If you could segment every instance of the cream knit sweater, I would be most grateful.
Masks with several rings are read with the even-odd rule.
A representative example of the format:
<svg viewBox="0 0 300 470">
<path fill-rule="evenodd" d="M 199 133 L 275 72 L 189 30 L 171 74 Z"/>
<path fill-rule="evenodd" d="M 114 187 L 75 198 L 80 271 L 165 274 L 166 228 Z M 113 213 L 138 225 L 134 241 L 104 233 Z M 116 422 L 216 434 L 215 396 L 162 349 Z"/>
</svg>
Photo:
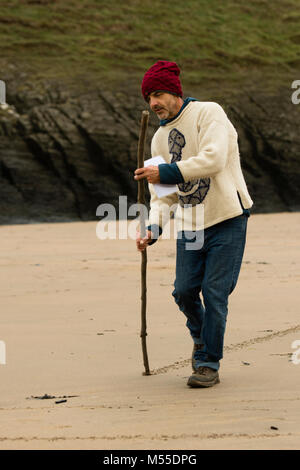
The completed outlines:
<svg viewBox="0 0 300 470">
<path fill-rule="evenodd" d="M 149 189 L 151 197 L 149 219 L 150 224 L 156 224 L 163 228 L 170 218 L 170 208 L 177 208 L 175 218 L 178 230 L 198 230 L 206 228 L 225 220 L 242 214 L 243 210 L 239 201 L 237 191 L 245 209 L 250 208 L 253 203 L 247 189 L 241 168 L 237 138 L 237 132 L 220 105 L 213 102 L 191 101 L 181 112 L 177 117 L 158 129 L 153 137 L 151 147 L 152 157 L 162 155 L 167 163 L 176 162 L 185 183 L 177 185 L 178 191 L 166 197 L 158 198 L 151 183 Z"/>
</svg>

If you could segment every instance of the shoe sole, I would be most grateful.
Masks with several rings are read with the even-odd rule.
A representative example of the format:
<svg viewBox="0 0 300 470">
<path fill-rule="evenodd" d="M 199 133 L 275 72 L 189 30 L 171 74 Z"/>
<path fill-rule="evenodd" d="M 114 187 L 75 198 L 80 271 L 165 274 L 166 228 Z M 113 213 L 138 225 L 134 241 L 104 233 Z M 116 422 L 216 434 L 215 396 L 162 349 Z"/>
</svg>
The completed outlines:
<svg viewBox="0 0 300 470">
<path fill-rule="evenodd" d="M 220 381 L 219 377 L 217 377 L 211 381 L 207 382 L 204 382 L 199 380 L 192 376 L 188 379 L 187 385 L 193 388 L 207 388 L 219 383 L 220 383 Z"/>
</svg>

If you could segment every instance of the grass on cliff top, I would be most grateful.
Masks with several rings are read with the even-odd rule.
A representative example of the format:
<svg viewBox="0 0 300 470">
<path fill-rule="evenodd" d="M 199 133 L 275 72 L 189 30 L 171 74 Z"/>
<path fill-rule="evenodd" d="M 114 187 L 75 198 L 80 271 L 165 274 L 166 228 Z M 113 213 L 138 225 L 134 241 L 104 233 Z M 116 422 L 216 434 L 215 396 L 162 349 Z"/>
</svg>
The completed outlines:
<svg viewBox="0 0 300 470">
<path fill-rule="evenodd" d="M 48 78 L 79 80 L 86 77 L 100 84 L 124 87 L 124 83 L 138 83 L 148 67 L 158 59 L 174 60 L 181 66 L 184 86 L 193 87 L 210 86 L 235 88 L 246 81 L 265 80 L 272 84 L 290 86 L 290 81 L 300 78 L 294 74 L 300 65 L 300 19 L 299 0 L 221 0 L 110 0 L 8 0 L 0 6 L 0 38 L 2 59 L 32 73 L 32 78 Z"/>
</svg>

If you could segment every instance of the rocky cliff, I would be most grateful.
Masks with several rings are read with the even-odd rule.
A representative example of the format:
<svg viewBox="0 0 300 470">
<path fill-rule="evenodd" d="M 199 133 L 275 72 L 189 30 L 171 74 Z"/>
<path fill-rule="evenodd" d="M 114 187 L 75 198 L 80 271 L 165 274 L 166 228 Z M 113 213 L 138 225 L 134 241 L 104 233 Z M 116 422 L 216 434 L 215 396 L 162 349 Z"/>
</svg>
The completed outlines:
<svg viewBox="0 0 300 470">
<path fill-rule="evenodd" d="M 0 224 L 41 221 L 96 220 L 96 210 L 99 204 L 106 202 L 113 203 L 117 209 L 119 195 L 127 195 L 129 203 L 136 202 L 137 186 L 132 177 L 135 167 L 141 111 L 145 108 L 143 101 L 135 96 L 119 92 L 114 93 L 97 90 L 74 94 L 56 85 L 48 84 L 38 87 L 28 84 L 7 90 L 7 106 L 1 106 L 0 114 Z M 255 203 L 252 212 L 285 211 L 300 210 L 300 169 L 299 165 L 300 147 L 300 137 L 298 129 L 300 106 L 291 104 L 290 89 L 273 96 L 242 95 L 232 101 L 221 102 L 239 134 L 241 161 L 249 191 Z M 149 143 L 157 125 L 156 116 L 151 116 L 148 134 L 146 158 L 150 156 Z"/>
</svg>

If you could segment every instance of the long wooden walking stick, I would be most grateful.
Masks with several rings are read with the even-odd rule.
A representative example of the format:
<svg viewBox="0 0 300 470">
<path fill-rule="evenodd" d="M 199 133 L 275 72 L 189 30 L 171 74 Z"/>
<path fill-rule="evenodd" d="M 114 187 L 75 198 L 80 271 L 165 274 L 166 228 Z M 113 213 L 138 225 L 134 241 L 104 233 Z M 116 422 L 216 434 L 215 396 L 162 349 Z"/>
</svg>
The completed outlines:
<svg viewBox="0 0 300 470">
<path fill-rule="evenodd" d="M 146 294 L 147 290 L 146 281 L 147 255 L 146 247 L 141 253 L 141 330 L 140 334 L 142 345 L 143 358 L 145 370 L 144 375 L 151 375 L 149 367 L 146 340 L 147 333 L 146 312 Z M 142 114 L 138 147 L 137 164 L 139 169 L 140 168 L 144 167 L 144 154 L 146 135 L 149 118 L 149 111 L 143 111 Z M 145 192 L 144 179 L 138 180 L 138 203 L 140 206 L 139 214 L 140 222 L 140 235 L 142 239 L 146 236 L 145 217 Z"/>
</svg>

